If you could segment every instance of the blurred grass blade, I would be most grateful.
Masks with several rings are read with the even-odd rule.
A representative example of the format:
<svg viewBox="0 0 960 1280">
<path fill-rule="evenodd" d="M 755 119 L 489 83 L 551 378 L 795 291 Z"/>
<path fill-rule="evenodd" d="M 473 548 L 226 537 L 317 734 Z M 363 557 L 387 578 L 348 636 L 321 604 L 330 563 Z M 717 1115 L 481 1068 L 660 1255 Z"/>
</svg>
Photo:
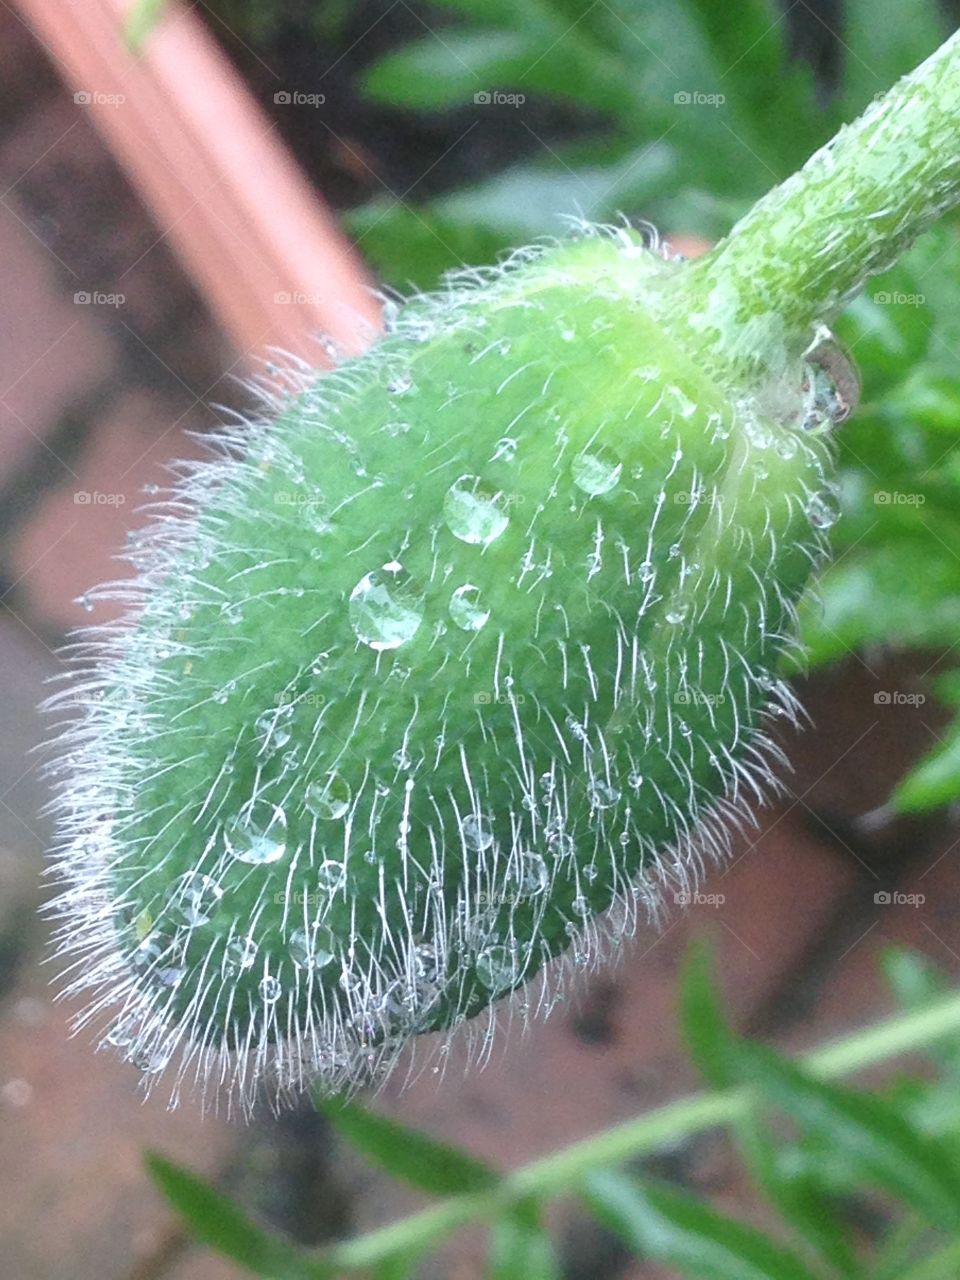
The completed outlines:
<svg viewBox="0 0 960 1280">
<path fill-rule="evenodd" d="M 266 1280 L 325 1280 L 334 1273 L 325 1264 L 310 1257 L 295 1245 L 282 1237 L 257 1226 L 230 1200 L 222 1195 L 203 1179 L 155 1154 L 146 1157 L 148 1172 L 156 1185 L 189 1228 L 193 1239 Z"/>
<path fill-rule="evenodd" d="M 701 943 L 692 945 L 687 955 L 681 982 L 680 1015 L 683 1037 L 691 1057 L 708 1084 L 717 1089 L 723 1089 L 738 1083 L 735 1054 L 735 1039 L 724 1015 L 711 972 L 713 958 L 710 949 Z"/>
<path fill-rule="evenodd" d="M 762 1046 L 744 1042 L 740 1049 L 752 1084 L 772 1103 L 787 1112 L 801 1128 L 821 1137 L 840 1150 L 871 1180 L 924 1214 L 935 1225 L 960 1231 L 960 1175 L 948 1149 L 935 1139 L 923 1134 L 881 1098 L 820 1081 Z"/>
<path fill-rule="evenodd" d="M 745 1224 L 713 1212 L 693 1196 L 609 1172 L 591 1174 L 587 1179 L 585 1197 L 596 1217 L 641 1256 L 674 1268 L 696 1280 L 813 1280 L 813 1276 L 796 1256 Z"/>
<path fill-rule="evenodd" d="M 526 1201 L 520 1203 L 495 1223 L 491 1232 L 489 1280 L 558 1280 L 560 1274 L 549 1236 L 540 1222 L 539 1207 L 535 1202 Z"/>
<path fill-rule="evenodd" d="M 453 1147 L 437 1142 L 418 1131 L 406 1128 L 383 1116 L 342 1100 L 321 1100 L 319 1104 L 330 1121 L 345 1138 L 392 1176 L 431 1194 L 444 1195 L 463 1194 L 488 1190 L 498 1182 L 497 1174 L 475 1158 Z"/>
</svg>

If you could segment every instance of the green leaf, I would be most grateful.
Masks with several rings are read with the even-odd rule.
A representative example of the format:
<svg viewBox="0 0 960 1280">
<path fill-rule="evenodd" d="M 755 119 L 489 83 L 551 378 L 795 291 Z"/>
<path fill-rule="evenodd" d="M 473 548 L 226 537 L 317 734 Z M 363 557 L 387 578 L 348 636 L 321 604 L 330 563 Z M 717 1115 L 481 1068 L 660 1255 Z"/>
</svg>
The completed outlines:
<svg viewBox="0 0 960 1280">
<path fill-rule="evenodd" d="M 155 1154 L 151 1154 L 145 1159 L 150 1176 L 171 1205 L 185 1221 L 194 1239 L 255 1274 L 268 1280 L 323 1280 L 333 1274 L 327 1266 L 282 1237 L 257 1226 L 230 1200 L 222 1195 L 201 1178 Z"/>
<path fill-rule="evenodd" d="M 711 974 L 711 953 L 705 946 L 694 944 L 687 955 L 682 982 L 680 1002 L 681 1023 L 685 1042 L 696 1066 L 709 1084 L 716 1089 L 724 1089 L 736 1083 L 736 1042 L 723 1013 Z"/>
<path fill-rule="evenodd" d="M 960 716 L 940 733 L 940 744 L 915 767 L 894 790 L 890 803 L 897 812 L 904 813 L 921 812 L 951 803 L 960 795 Z"/>
<path fill-rule="evenodd" d="M 562 164 L 537 162 L 517 164 L 478 183 L 417 207 L 385 198 L 367 204 L 346 214 L 344 220 L 359 246 L 384 279 L 399 287 L 432 288 L 446 269 L 494 262 L 502 251 L 547 235 L 564 234 L 564 217 L 581 216 L 600 221 L 644 208 L 649 201 L 674 185 L 678 171 L 675 153 L 664 143 L 636 150 L 593 146 L 588 156 L 585 148 L 573 147 L 556 152 Z"/>
<path fill-rule="evenodd" d="M 622 68 L 574 37 L 557 32 L 557 40 L 546 57 L 544 40 L 541 34 L 509 30 L 446 29 L 440 34 L 430 34 L 384 57 L 367 71 L 362 85 L 368 95 L 380 101 L 421 110 L 468 106 L 508 114 L 519 109 L 513 105 L 492 103 L 481 95 L 534 90 L 610 112 L 633 110 L 636 92 Z"/>
<path fill-rule="evenodd" d="M 927 1216 L 932 1223 L 960 1230 L 960 1174 L 947 1147 L 919 1131 L 882 1098 L 820 1081 L 761 1045 L 743 1042 L 740 1051 L 751 1082 L 767 1101 L 785 1111 L 801 1128 L 827 1140 L 853 1162 L 863 1175 Z"/>
<path fill-rule="evenodd" d="M 342 1100 L 320 1100 L 319 1104 L 335 1128 L 350 1142 L 394 1177 L 432 1194 L 453 1195 L 489 1190 L 498 1183 L 498 1175 L 480 1161 L 460 1150 L 438 1142 L 419 1131 L 407 1128 L 383 1116 Z"/>
<path fill-rule="evenodd" d="M 642 1257 L 670 1266 L 697 1280 L 813 1280 L 812 1274 L 795 1255 L 750 1227 L 713 1211 L 693 1196 L 646 1182 L 640 1183 L 621 1174 L 608 1172 L 589 1175 L 584 1196 L 596 1217 Z"/>
<path fill-rule="evenodd" d="M 755 1111 L 750 1111 L 734 1125 L 734 1133 L 754 1182 L 786 1221 L 843 1276 L 854 1275 L 856 1264 L 841 1227 L 820 1187 L 790 1160 L 791 1151 L 773 1140 L 764 1121 Z M 739 1051 L 741 1042 L 732 1032 L 724 1016 L 711 974 L 711 955 L 704 946 L 692 948 L 687 958 L 681 995 L 681 1015 L 684 1039 L 698 1068 L 712 1088 L 723 1089 L 750 1082 Z"/>
<path fill-rule="evenodd" d="M 550 1239 L 539 1219 L 539 1205 L 526 1201 L 514 1206 L 512 1210 L 494 1223 L 491 1233 L 490 1265 L 489 1280 L 557 1280 L 560 1274 Z"/>
</svg>

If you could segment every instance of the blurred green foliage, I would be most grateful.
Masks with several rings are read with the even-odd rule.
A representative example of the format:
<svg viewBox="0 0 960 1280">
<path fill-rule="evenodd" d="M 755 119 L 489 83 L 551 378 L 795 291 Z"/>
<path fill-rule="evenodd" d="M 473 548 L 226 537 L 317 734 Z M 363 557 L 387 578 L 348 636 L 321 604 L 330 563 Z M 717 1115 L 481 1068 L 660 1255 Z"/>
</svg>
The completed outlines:
<svg viewBox="0 0 960 1280">
<path fill-rule="evenodd" d="M 899 1075 L 881 1090 L 855 1088 L 824 1079 L 821 1070 L 794 1062 L 763 1045 L 740 1038 L 729 1027 L 710 978 L 711 959 L 698 950 L 687 965 L 681 1001 L 682 1020 L 689 1051 L 717 1098 L 745 1089 L 747 1104 L 734 1112 L 730 1133 L 767 1220 L 775 1223 L 768 1233 L 712 1207 L 694 1193 L 656 1177 L 636 1160 L 628 1170 L 604 1157 L 604 1134 L 502 1179 L 469 1156 L 384 1117 L 341 1102 L 320 1102 L 342 1140 L 353 1144 L 386 1173 L 440 1199 L 434 1209 L 327 1250 L 305 1250 L 248 1218 L 237 1206 L 198 1178 L 154 1155 L 148 1162 L 154 1180 L 196 1238 L 258 1276 L 279 1280 L 317 1280 L 360 1273 L 385 1279 L 408 1277 L 451 1228 L 475 1219 L 488 1223 L 488 1275 L 494 1280 L 559 1280 L 560 1266 L 543 1216 L 556 1194 L 578 1194 L 585 1208 L 638 1259 L 648 1259 L 695 1280 L 945 1280 L 960 1273 L 960 1039 L 954 1010 L 953 1032 L 930 1043 L 927 1075 Z M 942 1005 L 946 983 L 925 959 L 910 951 L 888 952 L 885 963 L 893 993 L 907 1016 Z M 909 1037 L 895 1034 L 889 1043 L 909 1049 Z"/>
</svg>

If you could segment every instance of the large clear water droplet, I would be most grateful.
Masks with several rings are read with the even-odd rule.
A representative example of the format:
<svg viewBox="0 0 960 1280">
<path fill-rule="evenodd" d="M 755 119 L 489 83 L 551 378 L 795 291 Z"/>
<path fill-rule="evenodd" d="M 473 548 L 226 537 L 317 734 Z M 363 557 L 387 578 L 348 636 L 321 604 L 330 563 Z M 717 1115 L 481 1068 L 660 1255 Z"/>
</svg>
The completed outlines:
<svg viewBox="0 0 960 1280">
<path fill-rule="evenodd" d="M 291 723 L 294 710 L 292 706 L 280 706 L 262 713 L 255 723 L 255 730 L 261 752 L 281 748 L 289 742 L 291 737 Z"/>
<path fill-rule="evenodd" d="M 515 976 L 513 955 L 507 946 L 495 945 L 485 949 L 478 954 L 476 960 L 476 972 L 478 980 L 485 988 L 493 993 L 504 991 L 514 984 Z"/>
<path fill-rule="evenodd" d="M 846 419 L 857 405 L 860 395 L 860 382 L 856 367 L 832 336 L 825 332 L 823 339 L 807 353 L 804 369 L 802 388 L 804 399 L 801 424 L 804 429 L 838 425 Z"/>
<path fill-rule="evenodd" d="M 459 628 L 466 631 L 478 631 L 485 625 L 490 616 L 490 611 L 482 607 L 479 587 L 471 584 L 464 584 L 454 591 L 449 604 L 449 612 L 452 619 Z"/>
<path fill-rule="evenodd" d="M 323 925 L 310 930 L 300 928 L 293 931 L 289 941 L 289 953 L 296 966 L 308 970 L 322 968 L 330 964 L 335 957 L 336 943 L 333 933 Z"/>
<path fill-rule="evenodd" d="M 393 560 L 378 570 L 367 574 L 357 583 L 349 598 L 349 618 L 354 631 L 360 640 L 376 651 L 394 650 L 413 638 L 423 619 L 422 603 L 401 565 Z"/>
<path fill-rule="evenodd" d="M 807 503 L 806 512 L 811 525 L 818 529 L 827 529 L 831 527 L 837 522 L 839 515 L 837 507 L 820 495 L 814 495 Z"/>
<path fill-rule="evenodd" d="M 265 865 L 274 863 L 282 859 L 286 852 L 286 815 L 280 807 L 265 799 L 258 799 L 249 803 L 239 815 L 224 826 L 224 841 L 228 853 L 238 861 L 253 865 Z"/>
<path fill-rule="evenodd" d="M 518 895 L 523 898 L 531 898 L 538 897 L 546 891 L 549 885 L 549 872 L 545 861 L 542 856 L 533 851 L 520 853 L 516 870 Z"/>
<path fill-rule="evenodd" d="M 463 475 L 452 484 L 445 497 L 443 507 L 444 518 L 450 531 L 460 540 L 469 544 L 487 545 L 500 536 L 507 527 L 509 522 L 503 495 L 492 493 L 483 487 L 479 477 L 472 475 Z"/>
<path fill-rule="evenodd" d="M 476 851 L 482 851 L 489 848 L 494 842 L 494 837 L 488 821 L 483 815 L 470 814 L 463 819 L 461 830 L 463 841 L 467 848 Z"/>
<path fill-rule="evenodd" d="M 346 781 L 337 773 L 330 773 L 326 779 L 314 782 L 307 787 L 304 798 L 306 807 L 314 816 L 326 820 L 335 820 L 341 818 L 348 812 L 352 797 L 351 789 Z"/>
<path fill-rule="evenodd" d="M 592 496 L 602 495 L 612 490 L 619 482 L 624 465 L 611 451 L 596 445 L 592 445 L 574 458 L 571 470 L 574 482 L 579 489 Z"/>
</svg>

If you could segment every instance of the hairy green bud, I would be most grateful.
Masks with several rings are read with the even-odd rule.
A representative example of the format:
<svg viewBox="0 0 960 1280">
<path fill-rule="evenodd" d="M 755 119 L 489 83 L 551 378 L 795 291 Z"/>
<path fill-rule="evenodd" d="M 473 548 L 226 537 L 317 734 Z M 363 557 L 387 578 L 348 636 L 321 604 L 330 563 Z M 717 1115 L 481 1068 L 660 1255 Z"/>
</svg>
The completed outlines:
<svg viewBox="0 0 960 1280">
<path fill-rule="evenodd" d="M 248 1107 L 261 1081 L 275 1100 L 315 1080 L 335 1090 L 380 1074 L 417 1032 L 452 1031 L 549 968 L 549 978 L 511 1004 L 525 1013 L 549 1008 L 570 972 L 605 955 L 609 945 L 723 851 L 727 817 L 770 788 L 768 717 L 794 713 L 793 696 L 777 674 L 798 598 L 823 551 L 823 531 L 832 521 L 827 430 L 849 407 L 847 368 L 819 329 L 778 340 L 778 358 L 748 372 L 724 356 L 681 294 L 686 267 L 624 229 L 586 228 L 571 242 L 516 254 L 502 269 L 453 279 L 444 293 L 412 299 L 373 350 L 320 377 L 302 368 L 274 387 L 271 420 L 228 433 L 218 459 L 185 470 L 137 556 L 138 580 L 104 589 L 131 601 L 132 621 L 93 642 L 61 789 L 63 949 L 76 960 L 70 988 L 95 992 L 85 1017 L 107 1019 L 103 1034 L 156 1079 L 169 1063 L 174 1095 L 187 1080 L 225 1088 Z M 471 1023 L 485 1045 L 494 1020 Z"/>
</svg>

